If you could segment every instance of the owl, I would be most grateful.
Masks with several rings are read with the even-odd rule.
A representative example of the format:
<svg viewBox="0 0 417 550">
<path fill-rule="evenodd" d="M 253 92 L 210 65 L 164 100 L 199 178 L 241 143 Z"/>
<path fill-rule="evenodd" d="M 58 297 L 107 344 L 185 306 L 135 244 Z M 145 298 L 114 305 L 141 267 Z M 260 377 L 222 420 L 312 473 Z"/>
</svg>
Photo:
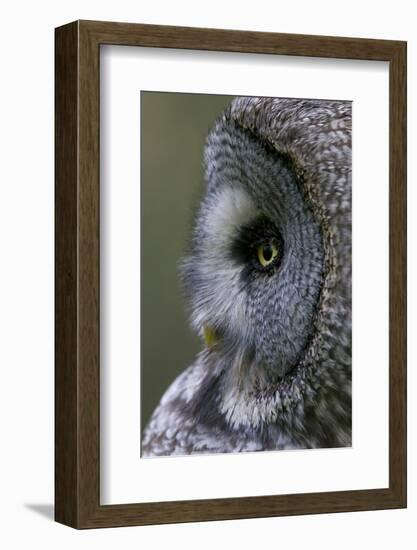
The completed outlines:
<svg viewBox="0 0 417 550">
<path fill-rule="evenodd" d="M 188 251 L 181 263 L 180 272 L 192 326 L 206 344 L 195 360 L 172 384 L 163 396 L 143 434 L 142 456 L 153 456 L 338 447 L 351 446 L 351 102 L 338 101 L 237 97 L 214 124 L 207 138 L 204 152 L 205 192 L 198 209 Z"/>
</svg>

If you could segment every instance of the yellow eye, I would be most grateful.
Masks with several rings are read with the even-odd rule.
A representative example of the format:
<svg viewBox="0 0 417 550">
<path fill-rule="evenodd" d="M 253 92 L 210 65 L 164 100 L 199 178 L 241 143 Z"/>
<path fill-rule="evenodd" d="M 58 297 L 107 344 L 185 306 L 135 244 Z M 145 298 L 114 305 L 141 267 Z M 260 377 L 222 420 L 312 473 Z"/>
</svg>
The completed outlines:
<svg viewBox="0 0 417 550">
<path fill-rule="evenodd" d="M 256 252 L 257 250 L 257 257 L 260 264 L 264 267 L 266 267 L 272 263 L 278 254 L 278 250 L 277 246 L 273 243 L 263 243 L 257 247 Z"/>
</svg>

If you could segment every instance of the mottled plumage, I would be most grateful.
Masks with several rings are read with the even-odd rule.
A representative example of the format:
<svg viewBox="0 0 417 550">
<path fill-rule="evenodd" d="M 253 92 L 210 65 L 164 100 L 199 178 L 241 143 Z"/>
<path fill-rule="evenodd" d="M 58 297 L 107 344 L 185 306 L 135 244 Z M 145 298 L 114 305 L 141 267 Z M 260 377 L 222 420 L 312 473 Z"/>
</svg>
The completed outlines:
<svg viewBox="0 0 417 550">
<path fill-rule="evenodd" d="M 351 102 L 263 98 L 236 98 L 215 124 L 207 139 L 205 150 L 206 191 L 197 214 L 190 249 L 180 267 L 193 327 L 201 336 L 208 326 L 216 342 L 202 351 L 193 364 L 176 379 L 160 401 L 143 435 L 142 456 L 347 446 L 351 443 Z M 260 265 L 256 251 L 267 242 L 269 259 L 272 247 L 278 253 L 267 266 Z"/>
</svg>

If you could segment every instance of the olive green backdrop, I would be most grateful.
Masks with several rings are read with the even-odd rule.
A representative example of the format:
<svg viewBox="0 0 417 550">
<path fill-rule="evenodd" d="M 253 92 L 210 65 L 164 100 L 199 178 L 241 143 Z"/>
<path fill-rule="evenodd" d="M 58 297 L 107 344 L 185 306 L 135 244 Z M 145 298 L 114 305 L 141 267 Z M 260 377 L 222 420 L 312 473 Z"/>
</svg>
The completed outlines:
<svg viewBox="0 0 417 550">
<path fill-rule="evenodd" d="M 184 251 L 190 235 L 194 214 L 204 189 L 202 158 L 205 139 L 215 120 L 233 98 L 229 96 L 151 92 L 141 92 L 141 366 L 141 422 L 143 430 L 164 392 L 177 375 L 190 365 L 202 345 L 198 338 L 190 329 L 184 308 L 184 303 L 178 279 L 178 263 Z"/>
</svg>

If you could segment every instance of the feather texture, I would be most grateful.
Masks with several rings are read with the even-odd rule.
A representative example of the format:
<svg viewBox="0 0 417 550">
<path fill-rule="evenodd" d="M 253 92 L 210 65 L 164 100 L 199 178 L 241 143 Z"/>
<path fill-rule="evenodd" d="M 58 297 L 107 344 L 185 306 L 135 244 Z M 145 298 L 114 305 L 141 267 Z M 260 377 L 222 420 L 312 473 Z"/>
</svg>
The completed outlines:
<svg viewBox="0 0 417 550">
<path fill-rule="evenodd" d="M 201 336 L 208 326 L 216 338 L 172 384 L 156 409 L 143 435 L 142 456 L 149 456 L 347 446 L 351 443 L 351 102 L 244 97 L 235 99 L 215 124 L 207 139 L 205 150 L 206 193 L 198 210 L 190 249 L 181 266 L 181 274 L 194 328 Z M 278 242 L 279 254 L 270 267 L 260 268 L 253 252 L 261 242 Z"/>
</svg>

